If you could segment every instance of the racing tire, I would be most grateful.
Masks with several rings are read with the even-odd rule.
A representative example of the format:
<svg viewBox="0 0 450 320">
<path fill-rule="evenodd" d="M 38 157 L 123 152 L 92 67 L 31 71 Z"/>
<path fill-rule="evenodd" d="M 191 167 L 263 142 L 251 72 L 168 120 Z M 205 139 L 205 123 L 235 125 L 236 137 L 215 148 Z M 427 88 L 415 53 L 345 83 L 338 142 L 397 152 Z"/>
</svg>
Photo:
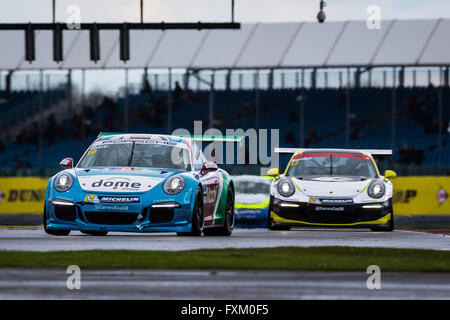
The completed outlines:
<svg viewBox="0 0 450 320">
<path fill-rule="evenodd" d="M 194 206 L 194 210 L 192 214 L 192 227 L 191 232 L 177 232 L 178 237 L 179 236 L 199 236 L 203 233 L 204 223 L 203 200 L 202 192 L 200 188 L 200 186 L 197 190 L 196 194 L 196 198 Z"/>
<path fill-rule="evenodd" d="M 225 209 L 224 224 L 222 227 L 205 228 L 203 232 L 205 236 L 230 236 L 233 232 L 235 221 L 234 206 L 235 204 L 234 199 L 234 195 L 233 191 L 230 186 L 227 191 L 227 200 Z"/>
<path fill-rule="evenodd" d="M 96 236 L 106 236 L 108 233 L 108 231 L 82 231 L 80 232 L 87 235 Z"/>
<path fill-rule="evenodd" d="M 391 218 L 389 222 L 386 226 L 375 226 L 371 228 L 371 231 L 376 232 L 389 232 L 393 231 L 395 227 L 394 224 L 394 215 L 392 199 L 390 199 L 390 206 Z"/>
<path fill-rule="evenodd" d="M 44 231 L 48 234 L 56 236 L 67 236 L 70 234 L 70 230 L 49 229 L 48 229 L 46 225 L 47 220 L 47 216 L 46 211 L 44 206 L 43 217 L 43 221 Z"/>
<path fill-rule="evenodd" d="M 291 230 L 291 226 L 287 225 L 275 225 L 274 226 L 273 221 L 270 215 L 270 205 L 269 208 L 267 220 L 267 229 L 268 229 L 272 231 L 287 231 Z"/>
</svg>

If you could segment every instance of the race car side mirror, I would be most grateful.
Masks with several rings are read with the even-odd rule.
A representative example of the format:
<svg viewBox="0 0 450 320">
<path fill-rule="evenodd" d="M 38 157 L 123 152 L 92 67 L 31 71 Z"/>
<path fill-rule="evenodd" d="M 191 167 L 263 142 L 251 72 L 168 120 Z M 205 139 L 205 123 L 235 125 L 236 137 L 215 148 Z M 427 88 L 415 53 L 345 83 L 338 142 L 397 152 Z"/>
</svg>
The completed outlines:
<svg viewBox="0 0 450 320">
<path fill-rule="evenodd" d="M 273 168 L 269 169 L 265 175 L 268 176 L 273 177 L 277 177 L 281 174 L 279 174 L 279 169 L 277 168 Z"/>
<path fill-rule="evenodd" d="M 396 178 L 397 176 L 397 174 L 392 170 L 386 170 L 384 174 L 385 178 L 390 179 Z"/>
<path fill-rule="evenodd" d="M 67 158 L 63 159 L 60 163 L 60 167 L 62 168 L 67 169 L 73 168 L 73 159 L 71 158 Z"/>
<path fill-rule="evenodd" d="M 200 172 L 201 175 L 205 175 L 210 172 L 216 171 L 218 170 L 218 166 L 213 162 L 210 162 L 208 161 L 203 163 L 202 168 Z"/>
</svg>

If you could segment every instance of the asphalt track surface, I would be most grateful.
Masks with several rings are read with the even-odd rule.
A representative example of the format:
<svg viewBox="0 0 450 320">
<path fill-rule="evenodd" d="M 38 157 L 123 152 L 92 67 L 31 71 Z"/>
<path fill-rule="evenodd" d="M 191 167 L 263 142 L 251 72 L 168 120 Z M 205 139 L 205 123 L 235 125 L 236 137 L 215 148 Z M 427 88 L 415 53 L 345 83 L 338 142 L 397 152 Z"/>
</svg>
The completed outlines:
<svg viewBox="0 0 450 320">
<path fill-rule="evenodd" d="M 442 250 L 450 250 L 450 235 L 405 231 L 383 232 L 373 232 L 363 229 L 295 229 L 291 231 L 271 231 L 263 229 L 235 229 L 231 237 L 179 237 L 172 233 L 149 233 L 145 234 L 123 233 L 111 233 L 103 237 L 85 235 L 79 232 L 72 232 L 68 237 L 60 237 L 48 235 L 42 230 L 0 230 L 0 250 L 39 251 L 107 250 L 159 250 L 176 251 L 202 249 L 245 248 L 279 247 L 294 246 L 302 247 L 325 246 L 338 246 L 404 248 Z"/>
<path fill-rule="evenodd" d="M 188 271 L 166 270 L 81 270 L 81 290 L 69 290 L 65 284 L 69 276 L 63 268 L 42 269 L 2 268 L 0 274 L 0 299 L 183 299 L 196 300 L 211 299 L 215 300 L 268 299 L 444 299 L 450 299 L 450 274 L 381 272 L 381 289 L 367 289 L 367 281 L 369 275 L 363 270 L 355 272 L 253 271 L 224 271 L 192 270 Z M 109 249 L 156 250 L 189 250 L 207 248 L 246 248 L 288 246 L 352 246 L 431 249 L 438 250 L 450 250 L 450 235 L 402 231 L 379 233 L 361 229 L 295 229 L 291 231 L 277 231 L 236 229 L 231 237 L 178 237 L 174 234 L 136 234 L 112 233 L 106 237 L 89 236 L 73 231 L 69 237 L 57 237 L 48 235 L 42 230 L 0 230 L 0 250 L 16 250 L 39 251 Z"/>
<path fill-rule="evenodd" d="M 381 273 L 381 289 L 368 289 L 367 282 L 369 275 L 364 272 L 263 272 L 241 271 L 177 271 L 155 270 L 81 270 L 81 288 L 69 290 L 66 284 L 68 277 L 65 269 L 15 269 L 7 268 L 0 273 L 0 299 L 134 299 L 182 299 L 199 300 L 206 299 L 219 300 L 223 299 L 230 300 L 253 299 L 259 300 L 280 299 L 343 299 L 347 300 L 374 299 L 450 299 L 450 274 L 396 273 Z"/>
</svg>

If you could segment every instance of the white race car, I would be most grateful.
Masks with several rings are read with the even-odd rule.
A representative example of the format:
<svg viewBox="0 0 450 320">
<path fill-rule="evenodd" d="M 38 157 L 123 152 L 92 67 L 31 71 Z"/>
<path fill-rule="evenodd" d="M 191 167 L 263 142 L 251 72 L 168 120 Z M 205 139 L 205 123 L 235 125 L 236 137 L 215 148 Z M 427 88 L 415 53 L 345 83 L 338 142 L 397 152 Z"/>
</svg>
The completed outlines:
<svg viewBox="0 0 450 320">
<path fill-rule="evenodd" d="M 393 154 L 391 150 L 320 149 L 304 149 L 278 148 L 274 151 L 281 153 L 294 153 L 284 173 L 280 175 L 277 169 L 271 169 L 268 173 L 275 177 L 271 185 L 270 196 L 270 203 L 267 228 L 271 230 L 288 230 L 293 226 L 352 227 L 367 227 L 375 231 L 392 231 L 394 227 L 393 204 L 392 205 L 393 186 L 390 180 L 396 177 L 396 173 L 388 170 L 381 176 L 372 155 L 388 156 Z"/>
</svg>

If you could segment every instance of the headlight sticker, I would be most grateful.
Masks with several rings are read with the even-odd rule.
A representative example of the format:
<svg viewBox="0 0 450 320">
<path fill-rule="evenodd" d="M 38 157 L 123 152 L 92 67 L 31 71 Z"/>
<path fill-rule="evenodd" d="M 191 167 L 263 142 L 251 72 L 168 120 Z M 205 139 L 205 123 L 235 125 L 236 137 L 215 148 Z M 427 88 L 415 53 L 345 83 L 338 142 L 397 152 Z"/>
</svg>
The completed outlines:
<svg viewBox="0 0 450 320">
<path fill-rule="evenodd" d="M 354 204 L 354 200 L 351 198 L 323 198 L 311 197 L 313 198 L 309 198 L 308 203 L 312 204 L 321 205 L 347 205 Z"/>
<path fill-rule="evenodd" d="M 98 197 L 101 203 L 139 203 L 140 201 L 140 197 L 138 196 L 100 196 Z"/>
<path fill-rule="evenodd" d="M 140 197 L 138 196 L 100 196 L 89 194 L 85 197 L 85 202 L 96 203 L 139 203 L 140 201 Z"/>
</svg>

